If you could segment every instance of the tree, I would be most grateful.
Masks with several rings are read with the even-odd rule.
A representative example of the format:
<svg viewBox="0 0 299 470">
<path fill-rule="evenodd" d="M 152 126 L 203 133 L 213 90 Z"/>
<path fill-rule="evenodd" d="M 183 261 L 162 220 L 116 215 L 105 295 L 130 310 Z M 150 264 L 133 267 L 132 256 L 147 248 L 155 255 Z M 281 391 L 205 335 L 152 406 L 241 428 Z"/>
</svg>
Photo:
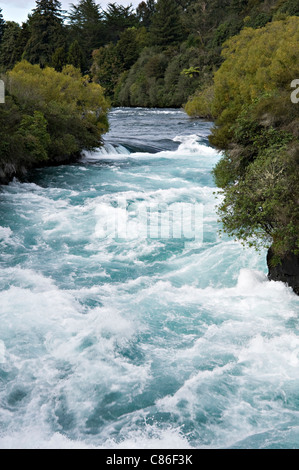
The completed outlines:
<svg viewBox="0 0 299 470">
<path fill-rule="evenodd" d="M 68 52 L 67 59 L 67 63 L 82 71 L 83 68 L 84 60 L 83 52 L 77 40 L 75 40 L 71 45 Z"/>
<path fill-rule="evenodd" d="M 24 151 L 26 152 L 26 155 L 30 155 L 30 162 L 40 162 L 48 159 L 48 148 L 50 144 L 51 140 L 50 136 L 47 130 L 47 126 L 48 124 L 42 112 L 38 111 L 35 111 L 32 116 L 28 115 L 24 115 L 20 123 L 20 126 L 17 133 L 18 135 L 23 138 Z"/>
<path fill-rule="evenodd" d="M 33 11 L 33 13 L 29 19 L 30 37 L 24 52 L 24 58 L 33 64 L 39 64 L 43 67 L 51 63 L 52 56 L 56 49 L 64 45 L 65 41 L 65 37 L 63 25 L 63 12 L 61 8 L 61 2 L 57 0 L 36 0 L 36 7 Z"/>
<path fill-rule="evenodd" d="M 107 46 L 99 48 L 100 49 L 94 51 L 93 56 L 93 62 L 91 72 L 92 70 L 93 80 L 98 83 L 105 89 L 105 93 L 109 98 L 113 98 L 114 91 L 116 86 L 119 79 L 120 74 L 122 70 L 122 65 L 116 52 L 116 47 L 113 43 L 109 43 Z"/>
<path fill-rule="evenodd" d="M 60 73 L 49 67 L 42 68 L 38 65 L 33 65 L 23 60 L 15 66 L 8 74 L 7 90 L 17 101 L 28 116 L 20 127 L 20 132 L 28 132 L 36 138 L 44 133 L 45 129 L 43 116 L 47 123 L 47 130 L 51 139 L 47 146 L 47 158 L 52 162 L 68 161 L 72 156 L 79 155 L 83 148 L 92 149 L 99 146 L 101 142 L 101 136 L 107 129 L 107 121 L 106 116 L 108 105 L 104 97 L 102 87 L 92 82 L 88 76 L 82 76 L 79 70 L 70 65 L 65 66 Z M 35 153 L 39 160 L 45 156 L 43 149 L 36 140 L 30 138 L 26 143 L 28 149 L 32 145 Z M 40 126 L 42 133 L 38 132 Z"/>
<path fill-rule="evenodd" d="M 103 18 L 103 14 L 100 10 L 100 6 L 93 1 L 95 0 L 80 0 L 77 6 L 72 4 L 70 12 L 68 16 L 70 25 L 70 35 L 72 39 L 72 42 L 77 41 L 80 45 L 81 50 L 84 58 L 84 66 L 87 70 L 91 65 L 92 51 L 104 45 L 105 41 L 105 36 Z"/>
<path fill-rule="evenodd" d="M 116 52 L 119 61 L 122 65 L 122 71 L 127 70 L 135 63 L 138 58 L 141 51 L 141 47 L 138 41 L 138 30 L 135 28 L 129 28 L 125 30 L 125 31 L 121 33 L 120 38 L 116 46 Z"/>
<path fill-rule="evenodd" d="M 17 51 L 16 46 L 18 42 L 21 30 L 21 28 L 18 23 L 10 21 L 9 20 L 6 24 L 0 48 L 0 62 L 4 69 L 9 69 L 13 67 L 13 66 L 20 58 Z"/>
<path fill-rule="evenodd" d="M 142 26 L 144 26 L 148 29 L 150 26 L 152 19 L 153 16 L 155 12 L 156 8 L 155 0 L 148 0 L 146 1 L 147 2 L 143 1 L 137 6 L 136 12 L 137 18 Z"/>
<path fill-rule="evenodd" d="M 291 16 L 299 16 L 299 5 L 297 0 L 288 0 L 280 7 L 279 12 L 286 13 Z"/>
<path fill-rule="evenodd" d="M 178 43 L 182 40 L 183 36 L 183 31 L 180 14 L 180 11 L 176 1 L 174 0 L 158 0 L 156 7 L 156 11 L 152 18 L 152 22 L 150 27 L 151 39 L 153 45 L 164 46 L 162 47 L 168 46 L 172 44 Z"/>
<path fill-rule="evenodd" d="M 67 59 L 64 45 L 60 47 L 58 47 L 54 53 L 53 52 L 51 63 L 52 66 L 56 71 L 61 72 L 63 68 L 66 64 L 67 63 Z"/>
<path fill-rule="evenodd" d="M 298 107 L 290 101 L 290 84 L 294 76 L 299 76 L 299 17 L 290 17 L 283 21 L 275 21 L 255 30 L 247 28 L 227 42 L 223 53 L 225 61 L 215 75 L 212 111 L 216 121 L 216 126 L 210 139 L 212 144 L 225 152 L 214 170 L 216 184 L 222 189 L 224 198 L 218 209 L 225 229 L 228 234 L 254 246 L 271 247 L 271 262 L 277 262 L 292 253 L 298 257 L 299 251 L 299 167 L 298 163 L 299 147 Z"/>
<path fill-rule="evenodd" d="M 133 12 L 132 5 L 126 7 L 115 3 L 109 3 L 106 10 L 104 14 L 104 18 L 106 34 L 106 38 L 107 42 L 111 42 L 116 43 L 120 37 L 121 33 L 128 28 L 130 28 L 138 25 L 138 21 L 137 18 Z"/>
<path fill-rule="evenodd" d="M 4 32 L 5 26 L 5 22 L 3 18 L 2 11 L 1 7 L 0 10 L 0 45 L 1 43 Z"/>
</svg>

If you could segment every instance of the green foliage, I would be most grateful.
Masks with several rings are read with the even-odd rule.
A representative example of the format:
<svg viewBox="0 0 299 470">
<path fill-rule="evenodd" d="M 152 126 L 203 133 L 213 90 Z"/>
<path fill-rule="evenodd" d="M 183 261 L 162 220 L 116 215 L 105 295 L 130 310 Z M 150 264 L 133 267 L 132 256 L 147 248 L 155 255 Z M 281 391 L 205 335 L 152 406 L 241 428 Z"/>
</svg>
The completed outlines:
<svg viewBox="0 0 299 470">
<path fill-rule="evenodd" d="M 69 34 L 72 44 L 77 41 L 80 46 L 81 54 L 82 56 L 79 61 L 78 54 L 78 48 L 76 45 L 76 58 L 72 57 L 70 63 L 77 66 L 77 67 L 86 70 L 91 66 L 93 50 L 105 44 L 105 33 L 104 28 L 103 15 L 100 10 L 100 6 L 93 0 L 80 0 L 78 5 L 71 4 L 71 10 L 68 15 L 70 26 Z M 78 67 L 78 61 L 82 64 Z"/>
<path fill-rule="evenodd" d="M 283 2 L 282 6 L 278 9 L 278 12 L 283 13 L 285 13 L 290 16 L 299 16 L 299 5 L 297 0 L 288 0 L 284 2 Z"/>
<path fill-rule="evenodd" d="M 148 29 L 150 27 L 152 20 L 154 14 L 156 10 L 156 5 L 155 0 L 147 0 L 146 2 L 142 1 L 138 6 L 136 10 L 136 15 L 138 20 L 140 24 Z"/>
<path fill-rule="evenodd" d="M 299 17 L 290 17 L 285 20 L 268 23 L 264 28 L 254 29 L 247 28 L 226 43 L 223 55 L 225 59 L 214 79 L 214 98 L 211 105 L 212 113 L 216 118 L 216 126 L 210 139 L 212 144 L 225 151 L 224 155 L 215 168 L 214 173 L 216 184 L 222 189 L 224 198 L 219 210 L 224 229 L 227 233 L 253 246 L 271 246 L 276 257 L 282 257 L 288 252 L 298 253 L 299 207 L 299 109 L 290 100 L 290 84 L 293 78 L 299 76 Z M 197 99 L 202 99 L 202 92 Z"/>
<path fill-rule="evenodd" d="M 88 76 L 82 77 L 79 70 L 70 65 L 64 67 L 61 73 L 57 72 L 52 68 L 47 67 L 42 69 L 37 65 L 32 65 L 24 61 L 15 66 L 7 75 L 7 89 L 13 98 L 8 100 L 8 107 L 4 107 L 6 113 L 10 108 L 11 116 L 8 121 L 12 121 L 10 137 L 4 138 L 5 145 L 0 149 L 0 160 L 6 162 L 9 149 L 17 164 L 19 160 L 28 166 L 48 160 L 52 163 L 66 161 L 78 154 L 84 149 L 91 149 L 100 146 L 102 133 L 106 131 L 108 126 L 106 114 L 108 106 L 104 98 L 102 87 L 91 82 Z M 14 146 L 18 147 L 17 158 L 12 150 Z M 6 130 L 9 124 L 5 124 Z"/>
<path fill-rule="evenodd" d="M 138 21 L 134 13 L 131 5 L 126 7 L 115 3 L 109 3 L 105 12 L 104 13 L 104 19 L 106 34 L 106 43 L 114 42 L 114 44 L 119 40 L 121 33 L 125 31 L 127 28 L 138 27 Z"/>
<path fill-rule="evenodd" d="M 185 106 L 185 110 L 189 116 L 192 116 L 204 118 L 211 118 L 213 113 L 212 108 L 213 108 L 214 92 L 214 86 L 213 85 L 209 86 L 205 86 L 204 90 L 200 91 L 199 89 L 192 97 L 191 96 Z"/>
<path fill-rule="evenodd" d="M 2 10 L 0 7 L 0 45 L 1 43 L 4 32 L 5 26 L 5 22 L 2 14 Z"/>
<path fill-rule="evenodd" d="M 105 47 L 100 48 L 93 53 L 93 64 L 91 69 L 94 81 L 100 84 L 105 90 L 106 96 L 113 97 L 114 91 L 117 84 L 120 75 L 122 70 L 122 65 L 119 61 L 116 53 L 116 49 L 115 44 L 111 43 Z"/>
<path fill-rule="evenodd" d="M 47 121 L 42 113 L 36 110 L 32 116 L 26 115 L 23 116 L 17 133 L 23 138 L 23 142 L 26 153 L 30 155 L 30 158 L 34 161 L 39 162 L 48 159 L 48 148 L 50 144 L 51 140 L 49 133 L 47 131 Z"/>
<path fill-rule="evenodd" d="M 152 21 L 150 27 L 151 41 L 152 45 L 154 45 L 166 47 L 172 44 L 178 43 L 182 41 L 183 37 L 183 29 L 181 20 L 180 13 L 176 0 L 158 0 L 156 6 L 156 10 L 152 17 Z"/>
<path fill-rule="evenodd" d="M 192 66 L 187 69 L 184 69 L 181 73 L 185 75 L 194 78 L 192 77 L 196 77 L 200 75 L 200 69 L 201 68 Z"/>
<path fill-rule="evenodd" d="M 199 84 L 199 77 L 180 73 L 185 69 L 192 67 L 198 61 L 198 49 L 194 48 L 184 49 L 179 50 L 175 49 L 162 50 L 152 47 L 143 49 L 137 61 L 125 76 L 123 76 L 121 86 L 119 86 L 115 98 L 115 103 L 124 106 L 169 107 L 176 107 L 180 106 L 187 100 L 189 95 L 195 91 Z"/>
<path fill-rule="evenodd" d="M 13 67 L 19 58 L 17 52 L 16 44 L 17 44 L 20 35 L 21 29 L 18 23 L 8 21 L 5 26 L 4 32 L 2 38 L 2 42 L 0 46 L 0 62 L 2 66 L 5 70 Z"/>
<path fill-rule="evenodd" d="M 61 4 L 58 0 L 36 0 L 36 7 L 33 11 L 33 13 L 29 20 L 30 36 L 25 48 L 24 54 L 24 58 L 33 64 L 39 64 L 43 67 L 51 63 L 52 56 L 58 47 L 64 46 L 65 40 L 63 30 L 63 22 Z"/>
<path fill-rule="evenodd" d="M 138 58 L 141 51 L 147 41 L 147 33 L 144 27 L 138 29 L 134 27 L 127 29 L 120 34 L 120 38 L 116 45 L 112 43 L 95 51 L 93 55 L 93 61 L 92 72 L 94 80 L 102 85 L 105 89 L 108 97 L 113 100 L 115 90 L 118 85 L 120 78 L 125 71 L 129 70 Z"/>
<path fill-rule="evenodd" d="M 15 174 L 19 175 L 25 172 L 30 166 L 39 164 L 47 160 L 48 156 L 48 147 L 50 143 L 50 137 L 47 128 L 47 122 L 41 112 L 35 112 L 32 114 L 26 114 L 26 112 L 14 98 L 8 94 L 6 97 L 5 105 L 1 105 L 0 122 L 0 178 L 2 182 L 10 179 L 11 176 Z"/>
<path fill-rule="evenodd" d="M 215 75 L 215 89 L 214 112 L 217 117 L 217 121 L 220 126 L 220 134 L 225 129 L 227 137 L 225 147 L 229 144 L 230 139 L 233 135 L 233 125 L 236 118 L 240 113 L 244 104 L 250 104 L 264 94 L 280 88 L 289 91 L 290 83 L 299 73 L 299 56 L 298 43 L 299 39 L 298 18 L 292 17 L 287 20 L 270 23 L 266 27 L 255 30 L 248 28 L 243 29 L 241 34 L 231 39 L 224 48 L 223 55 L 226 60 Z M 212 142 L 216 145 L 218 132 L 216 129 Z"/>
<path fill-rule="evenodd" d="M 266 13 L 262 12 L 256 16 L 252 18 L 248 17 L 248 20 L 244 22 L 246 27 L 250 27 L 256 29 L 262 27 L 263 27 L 269 22 L 272 20 L 272 16 L 270 13 Z"/>
<path fill-rule="evenodd" d="M 83 71 L 85 61 L 84 58 L 84 54 L 82 49 L 78 41 L 76 39 L 70 46 L 67 57 L 67 63 L 82 71 Z"/>
<path fill-rule="evenodd" d="M 67 59 L 66 55 L 65 48 L 64 46 L 57 48 L 55 52 L 54 52 L 52 56 L 51 63 L 52 66 L 56 71 L 61 72 L 63 68 L 66 64 L 67 63 Z"/>
</svg>

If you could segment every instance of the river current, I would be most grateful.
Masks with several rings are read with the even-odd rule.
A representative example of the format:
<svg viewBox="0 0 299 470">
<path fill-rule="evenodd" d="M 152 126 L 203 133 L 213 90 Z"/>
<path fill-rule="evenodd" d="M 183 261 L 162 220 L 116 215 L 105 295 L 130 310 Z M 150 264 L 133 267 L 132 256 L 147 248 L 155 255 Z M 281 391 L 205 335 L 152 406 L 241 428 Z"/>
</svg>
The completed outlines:
<svg viewBox="0 0 299 470">
<path fill-rule="evenodd" d="M 25 182 L 14 181 L 0 191 L 1 298 L 0 313 L 0 448 L 149 448 L 299 448 L 299 300 L 287 286 L 267 279 L 266 255 L 219 234 L 216 189 L 210 172 L 221 156 L 207 143 L 212 123 L 189 119 L 183 111 L 171 109 L 157 110 L 119 108 L 109 112 L 110 128 L 103 147 L 94 152 L 85 152 L 78 164 L 34 170 Z"/>
</svg>

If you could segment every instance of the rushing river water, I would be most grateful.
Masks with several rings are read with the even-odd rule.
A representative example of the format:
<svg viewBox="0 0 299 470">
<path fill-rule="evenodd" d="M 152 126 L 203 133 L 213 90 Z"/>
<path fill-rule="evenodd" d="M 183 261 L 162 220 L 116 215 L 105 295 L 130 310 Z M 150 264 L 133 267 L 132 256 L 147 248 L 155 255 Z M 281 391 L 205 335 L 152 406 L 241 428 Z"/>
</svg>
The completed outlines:
<svg viewBox="0 0 299 470">
<path fill-rule="evenodd" d="M 219 237 L 214 183 L 210 171 L 221 156 L 207 144 L 211 123 L 191 120 L 180 110 L 113 109 L 110 114 L 111 131 L 105 136 L 105 146 L 94 153 L 86 153 L 78 164 L 34 171 L 26 184 L 15 181 L 0 191 L 1 297 L 0 344 L 0 448 L 7 448 L 190 448 L 299 448 L 299 300 L 285 284 L 267 281 L 265 254 L 246 249 L 233 240 Z"/>
</svg>

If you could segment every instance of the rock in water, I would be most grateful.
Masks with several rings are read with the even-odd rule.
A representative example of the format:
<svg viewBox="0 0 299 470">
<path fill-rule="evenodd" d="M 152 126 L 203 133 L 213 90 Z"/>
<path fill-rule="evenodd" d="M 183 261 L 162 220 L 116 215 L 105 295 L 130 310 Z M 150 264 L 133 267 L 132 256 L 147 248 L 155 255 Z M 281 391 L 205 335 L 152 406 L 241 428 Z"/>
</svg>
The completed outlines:
<svg viewBox="0 0 299 470">
<path fill-rule="evenodd" d="M 268 250 L 267 260 L 268 270 L 269 268 L 268 277 L 270 280 L 279 281 L 286 283 L 291 287 L 298 296 L 299 294 L 299 256 L 289 252 L 282 258 L 281 263 L 273 267 L 272 262 L 274 255 L 272 248 Z"/>
</svg>

